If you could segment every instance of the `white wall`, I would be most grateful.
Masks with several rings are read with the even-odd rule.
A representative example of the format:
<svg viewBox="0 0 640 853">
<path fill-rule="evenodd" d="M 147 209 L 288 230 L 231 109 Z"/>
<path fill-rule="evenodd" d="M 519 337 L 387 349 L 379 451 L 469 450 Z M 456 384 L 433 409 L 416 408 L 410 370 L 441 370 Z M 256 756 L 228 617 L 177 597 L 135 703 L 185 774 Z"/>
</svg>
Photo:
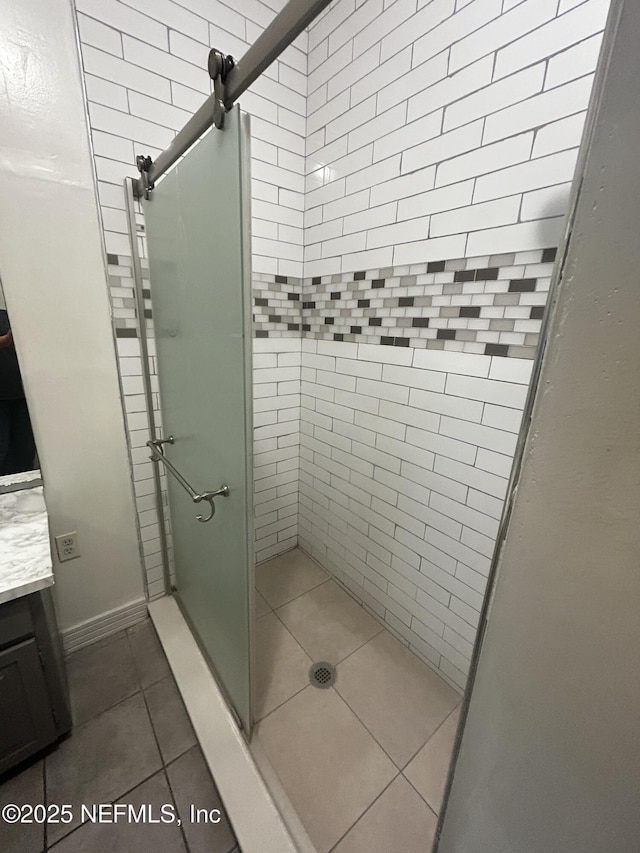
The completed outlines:
<svg viewBox="0 0 640 853">
<path fill-rule="evenodd" d="M 305 212 L 305 302 L 311 340 L 303 340 L 300 511 L 300 541 L 359 598 L 452 683 L 464 687 L 552 268 L 553 248 L 558 245 L 609 0 L 457 0 L 338 1 L 310 27 Z"/>
<path fill-rule="evenodd" d="M 137 326 L 122 182 L 125 176 L 135 174 L 135 156 L 141 153 L 156 157 L 213 89 L 206 70 L 209 48 L 215 47 L 239 60 L 283 4 L 278 0 L 226 3 L 215 0 L 192 0 L 187 5 L 167 0 L 159 4 L 150 0 L 76 0 L 77 19 L 103 227 L 109 260 L 110 288 L 116 333 L 121 336 Z M 260 321 L 277 312 L 281 283 L 274 283 L 275 276 L 294 278 L 293 290 L 301 291 L 303 248 L 304 162 L 306 107 L 306 33 L 302 34 L 241 98 L 240 105 L 251 113 L 252 147 L 252 259 L 254 298 L 268 297 L 270 309 L 257 308 Z M 286 322 L 257 324 L 260 329 L 269 329 L 269 338 L 256 342 L 255 407 L 256 558 L 261 560 L 295 544 L 297 536 L 297 465 L 298 461 L 300 341 L 299 332 L 289 330 Z M 163 594 L 160 540 L 154 505 L 152 470 L 144 444 L 147 432 L 139 343 L 133 338 L 117 337 L 132 454 L 138 516 L 144 547 L 144 560 L 151 596 Z M 268 366 L 271 373 L 265 384 L 259 371 Z M 156 365 L 152 357 L 154 390 Z"/>
<path fill-rule="evenodd" d="M 639 792 L 640 688 L 635 667 L 640 651 L 640 574 L 638 567 L 640 548 L 640 432 L 638 428 L 640 355 L 637 319 L 640 313 L 638 220 L 640 216 L 640 188 L 636 141 L 640 133 L 636 86 L 640 73 L 640 7 L 633 0 L 613 1 L 611 13 L 622 11 L 594 131 L 552 321 L 510 521 L 499 560 L 498 573 L 438 850 L 444 853 L 559 851 L 566 853 L 635 853 L 640 833 Z"/>
<path fill-rule="evenodd" d="M 374 345 L 304 340 L 303 345 L 299 539 L 305 548 L 332 572 L 413 649 L 459 688 L 464 687 L 532 365 L 530 360 L 402 348 L 394 349 Z"/>
<path fill-rule="evenodd" d="M 75 0 L 91 128 L 107 251 L 114 254 L 129 255 L 122 187 L 124 177 L 135 173 L 135 156 L 141 153 L 156 157 L 213 90 L 207 71 L 207 58 L 211 45 L 239 60 L 283 4 L 278 0 L 224 3 L 219 0 L 191 0 L 187 5 L 167 0 L 161 3 L 150 0 Z M 241 98 L 241 106 L 252 114 L 253 269 L 257 272 L 301 277 L 302 269 L 303 190 L 306 95 L 306 33 L 302 34 Z"/>
<path fill-rule="evenodd" d="M 300 339 L 282 338 L 274 340 L 260 339 L 254 340 L 254 516 L 256 561 L 260 562 L 296 546 L 298 539 L 299 448 L 300 438 L 300 380 L 302 355 Z"/>
<path fill-rule="evenodd" d="M 0 36 L 4 85 L 0 93 L 2 136 L 0 140 L 0 272 L 11 315 L 42 467 L 52 535 L 77 530 L 82 557 L 55 567 L 56 597 L 60 627 L 65 630 L 143 597 L 135 513 L 110 316 L 103 254 L 71 9 L 66 0 L 11 2 L 3 4 L 3 24 Z"/>
<path fill-rule="evenodd" d="M 343 422 L 366 431 L 369 444 L 392 467 L 371 466 L 400 477 L 372 516 L 373 495 L 356 509 L 350 524 L 371 539 L 360 558 L 371 569 L 376 558 L 375 529 L 391 537 L 397 551 L 411 533 L 411 556 L 388 549 L 388 574 L 350 576 L 359 596 L 456 684 L 463 684 L 501 500 L 485 483 L 507 479 L 514 433 L 540 322 L 550 267 L 539 252 L 557 244 L 608 1 L 484 0 L 394 0 L 338 0 L 301 36 L 240 100 L 253 116 L 253 240 L 254 298 L 268 297 L 269 307 L 257 310 L 258 327 L 270 337 L 257 340 L 255 365 L 257 557 L 266 558 L 298 541 L 297 472 L 301 459 L 300 541 L 347 579 L 350 548 L 329 557 L 319 518 L 321 483 L 334 476 L 354 486 L 363 432 L 340 437 Z M 197 2 L 186 8 L 173 0 L 76 0 L 77 16 L 116 327 L 124 335 L 136 325 L 121 185 L 138 153 L 158 154 L 212 88 L 204 69 L 210 44 L 240 57 L 282 4 Z M 269 322 L 270 309 L 287 303 L 283 288 L 292 288 L 311 300 L 319 276 L 322 290 L 345 289 L 353 297 L 353 272 L 385 280 L 387 288 L 375 308 L 398 347 L 381 346 L 370 329 L 334 342 L 330 328 L 303 331 L 303 339 L 284 322 Z M 140 525 L 152 594 L 161 593 L 158 529 L 153 517 L 151 471 L 143 450 L 145 427 L 137 341 L 118 338 Z M 441 580 L 430 611 L 416 576 L 401 582 L 392 571 L 394 558 L 421 572 L 428 547 Z M 362 415 L 376 416 L 399 395 L 411 400 L 412 421 L 363 425 Z M 500 280 L 458 282 L 453 272 L 499 266 Z M 419 478 L 439 478 L 432 494 L 419 493 L 407 473 L 421 448 Z M 439 531 L 436 502 L 453 492 L 459 505 Z M 510 293 L 512 278 L 537 278 L 536 293 Z M 460 417 L 459 435 L 446 434 L 462 400 L 477 413 Z M 511 384 L 519 388 L 488 422 L 483 420 Z M 458 356 L 463 352 L 478 359 L 468 381 Z M 321 368 L 311 362 L 329 345 L 333 367 Z M 408 522 L 410 500 L 426 508 L 425 516 Z M 397 300 L 408 293 L 421 295 L 420 311 Z M 329 312 L 347 323 L 357 312 L 331 306 Z M 345 527 L 337 507 L 323 530 Z M 410 332 L 413 317 L 430 317 L 430 327 Z M 427 261 L 447 261 L 446 272 L 429 272 Z M 444 447 L 455 447 L 467 461 L 451 460 Z M 378 375 L 341 372 L 350 361 L 353 371 L 377 369 Z M 487 427 L 505 434 L 496 449 Z M 462 307 L 480 310 L 479 316 L 457 316 Z M 394 366 L 411 368 L 411 374 L 394 373 Z M 430 409 L 438 399 L 446 411 Z"/>
<path fill-rule="evenodd" d="M 305 276 L 544 248 L 557 245 L 609 0 L 394 0 L 340 0 L 310 28 L 305 213 Z"/>
</svg>

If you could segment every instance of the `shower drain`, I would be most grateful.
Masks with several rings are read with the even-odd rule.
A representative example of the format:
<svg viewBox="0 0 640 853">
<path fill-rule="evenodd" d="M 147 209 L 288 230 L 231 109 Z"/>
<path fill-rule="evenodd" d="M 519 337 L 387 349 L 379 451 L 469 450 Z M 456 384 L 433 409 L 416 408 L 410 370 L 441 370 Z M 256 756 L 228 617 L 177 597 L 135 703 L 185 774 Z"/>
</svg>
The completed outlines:
<svg viewBox="0 0 640 853">
<path fill-rule="evenodd" d="M 323 661 L 313 664 L 310 669 L 309 675 L 311 684 L 318 688 L 325 689 L 330 687 L 335 683 L 336 677 L 336 672 L 335 668 L 332 664 Z"/>
</svg>

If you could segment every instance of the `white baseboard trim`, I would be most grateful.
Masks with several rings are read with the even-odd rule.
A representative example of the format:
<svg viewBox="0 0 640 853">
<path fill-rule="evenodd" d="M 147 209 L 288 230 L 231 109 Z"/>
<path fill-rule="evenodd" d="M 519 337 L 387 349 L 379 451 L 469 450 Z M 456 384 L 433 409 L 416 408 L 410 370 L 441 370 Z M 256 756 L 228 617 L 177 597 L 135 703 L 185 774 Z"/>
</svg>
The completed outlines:
<svg viewBox="0 0 640 853">
<path fill-rule="evenodd" d="M 239 731 L 214 678 L 174 598 L 166 597 L 149 602 L 149 612 L 188 712 L 205 759 L 214 777 L 226 810 L 243 853 L 296 853 L 297 848 L 250 753 L 248 745 Z"/>
<path fill-rule="evenodd" d="M 142 621 L 147 618 L 147 601 L 142 598 L 133 601 L 121 607 L 113 609 L 62 631 L 61 636 L 64 654 L 67 655 L 97 641 L 105 638 Z"/>
</svg>

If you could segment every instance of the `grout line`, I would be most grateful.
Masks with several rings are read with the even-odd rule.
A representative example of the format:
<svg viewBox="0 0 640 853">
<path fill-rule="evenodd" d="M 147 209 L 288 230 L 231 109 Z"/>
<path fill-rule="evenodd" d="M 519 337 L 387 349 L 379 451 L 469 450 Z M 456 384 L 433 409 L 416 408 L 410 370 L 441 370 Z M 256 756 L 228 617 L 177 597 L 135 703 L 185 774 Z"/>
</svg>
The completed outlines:
<svg viewBox="0 0 640 853">
<path fill-rule="evenodd" d="M 163 767 L 163 773 L 177 814 L 179 814 L 178 806 L 171 781 L 168 774 L 166 764 Z M 185 828 L 186 820 L 181 820 L 179 828 L 183 841 L 185 847 L 186 853 L 190 853 L 190 849 L 186 835 Z M 200 750 L 199 744 L 196 737 L 196 744 Z M 225 817 L 228 819 L 225 810 Z"/>
<path fill-rule="evenodd" d="M 79 724 L 74 721 L 72 727 L 76 730 L 80 729 L 92 722 L 102 715 L 110 711 L 133 698 L 143 692 L 142 687 L 138 687 L 134 692 L 120 699 L 116 702 L 108 707 L 94 714 Z"/>
<path fill-rule="evenodd" d="M 437 819 L 439 815 L 439 810 L 434 809 L 433 807 L 426 799 L 407 776 L 405 775 L 404 770 L 400 773 L 406 781 L 412 788 L 433 814 L 434 814 Z"/>
<path fill-rule="evenodd" d="M 365 809 L 338 840 L 334 846 L 330 849 L 329 853 L 336 850 L 339 845 L 349 833 L 356 825 L 369 811 L 388 789 L 402 774 L 399 771 L 391 780 Z"/>
<path fill-rule="evenodd" d="M 276 613 L 277 610 L 288 605 L 297 600 L 308 593 L 331 580 L 333 578 L 329 576 L 327 578 L 319 583 L 300 594 L 289 600 L 285 602 L 274 607 L 270 605 L 272 612 Z M 268 605 L 269 603 L 263 593 L 261 593 Z M 260 590 L 257 586 L 256 588 L 260 593 Z M 272 559 L 278 559 L 277 558 L 269 558 Z M 323 569 L 323 571 L 327 571 Z"/>
<path fill-rule="evenodd" d="M 155 727 L 153 723 L 153 719 L 144 690 L 141 690 L 143 700 L 149 724 L 156 744 L 156 746 L 163 770 L 166 766 L 160 743 Z"/>
<path fill-rule="evenodd" d="M 303 687 L 299 689 L 285 700 L 262 717 L 254 722 L 256 728 L 273 714 L 285 705 L 290 701 L 303 692 L 308 688 L 312 688 L 311 684 L 307 682 Z"/>
<path fill-rule="evenodd" d="M 340 589 L 346 592 L 353 601 L 365 612 L 373 619 L 377 622 L 378 628 L 374 635 L 364 642 L 343 658 L 336 664 L 336 669 L 378 636 L 386 629 L 369 611 L 367 611 L 363 604 L 355 599 L 350 593 L 345 585 L 336 580 L 336 582 Z"/>
<path fill-rule="evenodd" d="M 454 707 L 445 717 L 423 744 L 406 763 L 402 769 L 402 773 L 418 754 L 431 740 L 457 710 L 461 704 L 463 697 L 459 697 L 458 701 Z"/>
<path fill-rule="evenodd" d="M 406 762 L 401 768 L 398 764 L 392 757 L 384 746 L 382 745 L 377 737 L 370 729 L 361 718 L 356 711 L 342 694 L 338 690 L 334 684 L 333 689 L 339 697 L 354 715 L 358 721 L 388 758 L 400 774 L 406 766 Z M 420 749 L 422 749 L 432 735 L 421 745 Z M 336 684 L 338 683 L 336 679 Z"/>
<path fill-rule="evenodd" d="M 114 803 L 131 793 L 137 788 L 148 781 L 156 775 L 164 770 L 164 766 L 161 766 L 152 773 L 139 781 L 132 787 L 108 802 Z M 64 834 L 54 843 L 53 847 L 47 849 L 55 851 L 55 847 L 78 830 L 87 825 L 90 821 L 88 819 L 74 827 L 68 832 Z"/>
<path fill-rule="evenodd" d="M 400 773 L 401 769 L 385 748 L 381 744 L 378 739 L 368 727 L 341 693 L 340 693 L 334 685 L 332 688 L 340 699 L 351 712 L 363 728 L 370 736 L 376 744 L 388 759 L 396 770 Z"/>
<path fill-rule="evenodd" d="M 195 747 L 199 747 L 199 743 L 196 736 L 195 742 L 186 748 L 181 752 L 169 761 L 165 763 L 163 757 L 163 768 L 166 769 L 172 765 L 177 761 L 182 758 L 185 754 Z M 186 708 L 185 711 L 186 714 Z"/>
<path fill-rule="evenodd" d="M 364 641 L 355 649 L 335 664 L 336 668 L 346 660 L 353 654 L 362 648 L 379 634 L 386 627 L 378 622 L 379 630 L 371 637 Z M 332 576 L 327 582 L 333 581 L 337 587 L 347 594 L 351 600 L 364 610 L 363 604 L 355 599 L 349 592 L 345 585 L 340 583 L 338 579 Z M 313 659 L 293 632 L 281 618 L 281 622 L 297 643 L 307 655 L 313 663 Z M 280 618 L 277 612 L 273 611 L 276 616 Z M 313 588 L 317 589 L 318 587 Z"/>
<path fill-rule="evenodd" d="M 426 799 L 411 781 L 405 774 L 403 769 L 401 774 L 405 780 L 411 787 L 437 819 L 439 815 L 439 810 L 434 809 L 433 807 Z"/>
</svg>

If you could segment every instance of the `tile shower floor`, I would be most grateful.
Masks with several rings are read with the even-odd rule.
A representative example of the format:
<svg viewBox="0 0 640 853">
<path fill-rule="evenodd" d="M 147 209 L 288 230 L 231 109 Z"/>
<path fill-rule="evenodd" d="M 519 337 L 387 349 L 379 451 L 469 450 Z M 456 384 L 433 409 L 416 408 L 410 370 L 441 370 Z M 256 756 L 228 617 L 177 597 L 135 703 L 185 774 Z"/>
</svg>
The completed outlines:
<svg viewBox="0 0 640 853">
<path fill-rule="evenodd" d="M 257 651 L 256 717 L 259 721 L 254 732 L 319 853 L 428 853 L 433 838 L 456 727 L 460 696 L 350 597 L 331 577 L 297 548 L 257 567 L 256 647 Z M 337 666 L 335 686 L 322 690 L 308 684 L 310 665 L 325 660 Z"/>
<path fill-rule="evenodd" d="M 0 820 L 0 852 L 5 853 L 104 853 L 109 850 L 115 853 L 240 853 L 226 816 L 218 825 L 189 822 L 189 803 L 203 809 L 223 809 L 152 624 L 148 621 L 75 653 L 66 660 L 74 722 L 71 735 L 41 758 L 7 777 L 0 776 L 0 804 L 72 804 L 74 816 L 80 814 L 80 804 L 124 802 L 136 806 L 149 803 L 156 818 L 162 804 L 174 805 L 183 825 L 119 823 L 109 824 L 73 823 L 69 825 L 9 825 Z"/>
</svg>

